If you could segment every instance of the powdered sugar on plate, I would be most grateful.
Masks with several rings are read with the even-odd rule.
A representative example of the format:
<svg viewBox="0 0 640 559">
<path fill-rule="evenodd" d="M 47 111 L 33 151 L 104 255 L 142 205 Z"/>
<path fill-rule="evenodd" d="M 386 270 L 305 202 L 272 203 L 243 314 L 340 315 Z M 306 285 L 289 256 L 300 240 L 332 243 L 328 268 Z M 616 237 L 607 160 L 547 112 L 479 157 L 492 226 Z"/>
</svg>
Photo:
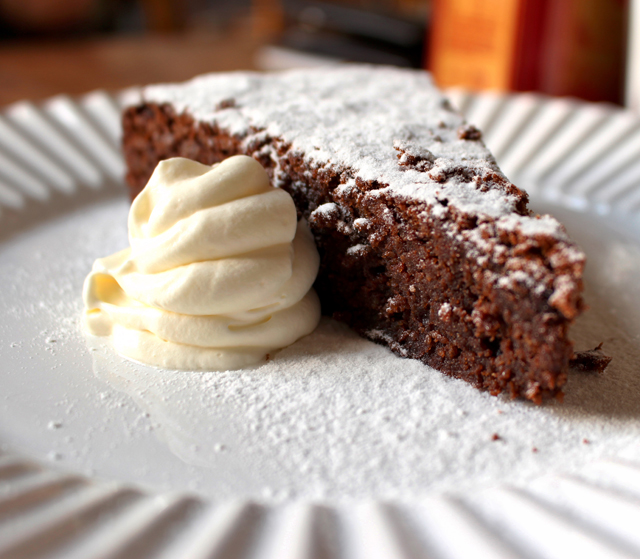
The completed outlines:
<svg viewBox="0 0 640 559">
<path fill-rule="evenodd" d="M 628 442 L 638 422 L 592 416 L 570 395 L 578 383 L 587 383 L 582 392 L 605 387 L 604 379 L 572 376 L 567 405 L 549 404 L 542 407 L 489 396 L 413 360 L 400 359 L 386 349 L 358 337 L 342 325 L 325 318 L 315 333 L 284 350 L 257 369 L 216 373 L 179 373 L 159 370 L 118 360 L 104 344 L 93 356 L 98 377 L 130 395 L 152 417 L 165 444 L 187 464 L 211 469 L 216 481 L 203 480 L 198 488 L 219 498 L 237 495 L 269 501 L 308 499 L 336 502 L 350 499 L 377 498 L 412 501 L 438 491 L 461 492 L 506 482 L 525 483 L 546 471 L 573 471 L 593 457 L 629 451 Z"/>
<path fill-rule="evenodd" d="M 544 472 L 576 471 L 595 458 L 606 456 L 640 459 L 640 416 L 638 364 L 640 241 L 616 238 L 609 229 L 582 216 L 562 216 L 593 259 L 586 298 L 592 308 L 573 332 L 579 349 L 588 349 L 605 340 L 605 351 L 615 357 L 605 375 L 571 374 L 565 404 L 538 405 L 492 397 L 413 360 L 403 359 L 328 319 L 310 336 L 280 352 L 257 369 L 216 373 L 183 373 L 146 367 L 117 357 L 109 345 L 82 335 L 80 286 L 94 259 L 126 246 L 127 200 L 102 201 L 67 214 L 68 198 L 60 196 L 60 216 L 1 237 L 0 346 L 3 355 L 0 450 L 15 450 L 66 470 L 143 485 L 154 490 L 188 491 L 219 500 L 245 496 L 272 503 L 301 498 L 334 501 L 372 497 L 408 501 L 439 491 L 461 492 L 507 482 L 522 484 Z"/>
</svg>

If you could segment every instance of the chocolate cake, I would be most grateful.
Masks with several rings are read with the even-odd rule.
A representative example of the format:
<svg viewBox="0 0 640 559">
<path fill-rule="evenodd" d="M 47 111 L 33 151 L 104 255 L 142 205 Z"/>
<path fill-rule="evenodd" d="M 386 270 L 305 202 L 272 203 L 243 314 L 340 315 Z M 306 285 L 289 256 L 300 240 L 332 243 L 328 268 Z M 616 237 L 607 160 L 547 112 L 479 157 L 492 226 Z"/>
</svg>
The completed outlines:
<svg viewBox="0 0 640 559">
<path fill-rule="evenodd" d="M 440 93 L 426 72 L 366 66 L 345 66 L 274 74 L 240 73 L 205 75 L 184 84 L 145 87 L 141 103 L 125 109 L 123 142 L 132 197 L 142 189 L 158 161 L 177 155 L 211 164 L 240 152 L 255 157 L 268 171 L 275 184 L 291 193 L 300 214 L 308 220 L 321 255 L 321 267 L 316 285 L 325 313 L 347 323 L 362 335 L 387 346 L 400 356 L 418 359 L 441 371 L 496 394 L 505 392 L 539 402 L 546 396 L 561 396 L 572 351 L 567 329 L 584 308 L 581 296 L 584 255 L 568 238 L 562 226 L 553 217 L 533 215 L 527 207 L 528 195 L 507 180 L 482 142 L 480 131 L 465 122 Z"/>
</svg>

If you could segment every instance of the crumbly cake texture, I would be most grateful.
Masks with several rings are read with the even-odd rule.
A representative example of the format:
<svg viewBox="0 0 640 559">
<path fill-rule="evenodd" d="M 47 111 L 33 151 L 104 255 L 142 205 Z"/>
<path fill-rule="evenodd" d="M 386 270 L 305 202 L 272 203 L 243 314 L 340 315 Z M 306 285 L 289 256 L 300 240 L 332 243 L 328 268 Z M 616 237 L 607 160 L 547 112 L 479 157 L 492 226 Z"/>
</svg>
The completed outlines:
<svg viewBox="0 0 640 559">
<path fill-rule="evenodd" d="M 397 355 L 419 359 L 433 367 L 496 394 L 504 391 L 539 403 L 545 396 L 561 396 L 572 351 L 567 328 L 583 309 L 582 279 L 585 257 L 553 217 L 532 215 L 527 208 L 528 196 L 506 179 L 481 140 L 481 133 L 463 120 L 434 86 L 426 72 L 366 66 L 345 66 L 274 74 L 238 73 L 205 75 L 183 84 L 150 86 L 144 89 L 142 102 L 125 110 L 123 143 L 132 197 L 142 189 L 158 161 L 179 155 L 210 164 L 239 153 L 251 155 L 264 165 L 275 184 L 291 193 L 300 214 L 309 221 L 321 255 L 321 268 L 316 284 L 325 313 L 343 321 L 364 336 L 389 346 Z"/>
</svg>

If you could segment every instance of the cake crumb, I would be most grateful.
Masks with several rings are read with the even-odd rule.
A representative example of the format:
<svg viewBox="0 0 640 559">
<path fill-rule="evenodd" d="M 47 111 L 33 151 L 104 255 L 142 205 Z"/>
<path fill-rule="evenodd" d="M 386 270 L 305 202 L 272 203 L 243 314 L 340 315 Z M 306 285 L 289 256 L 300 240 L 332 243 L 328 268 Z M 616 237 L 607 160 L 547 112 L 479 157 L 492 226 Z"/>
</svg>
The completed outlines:
<svg viewBox="0 0 640 559">
<path fill-rule="evenodd" d="M 230 108 L 235 108 L 236 106 L 236 102 L 234 98 L 228 98 L 222 100 L 216 104 L 216 110 L 222 110 Z"/>
<path fill-rule="evenodd" d="M 466 124 L 459 127 L 457 133 L 459 139 L 463 140 L 467 140 L 476 141 L 481 139 L 482 135 L 481 131 L 477 129 L 474 125 Z"/>
<path fill-rule="evenodd" d="M 493 433 L 491 440 L 494 441 L 502 440 L 502 437 L 497 433 Z"/>
<path fill-rule="evenodd" d="M 612 360 L 612 357 L 608 356 L 601 350 L 603 343 L 601 342 L 598 346 L 593 349 L 579 352 L 575 352 L 570 362 L 570 367 L 575 370 L 582 372 L 595 372 L 599 374 L 604 372 Z"/>
<path fill-rule="evenodd" d="M 537 447 L 533 447 L 532 450 L 533 453 L 537 453 L 538 452 L 538 448 Z"/>
<path fill-rule="evenodd" d="M 582 443 L 585 444 L 589 444 L 592 442 L 589 439 L 585 438 L 583 438 Z"/>
</svg>

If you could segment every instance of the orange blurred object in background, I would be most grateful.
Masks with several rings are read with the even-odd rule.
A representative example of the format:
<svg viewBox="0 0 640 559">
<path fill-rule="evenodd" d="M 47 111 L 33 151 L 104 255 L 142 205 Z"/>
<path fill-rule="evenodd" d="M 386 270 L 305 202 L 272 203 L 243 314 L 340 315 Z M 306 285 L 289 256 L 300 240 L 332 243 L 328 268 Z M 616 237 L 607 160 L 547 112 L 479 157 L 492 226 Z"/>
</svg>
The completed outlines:
<svg viewBox="0 0 640 559">
<path fill-rule="evenodd" d="M 428 65 L 439 85 L 503 91 L 538 91 L 553 95 L 581 97 L 588 100 L 621 103 L 623 97 L 627 2 L 621 0 L 434 0 Z"/>
</svg>

